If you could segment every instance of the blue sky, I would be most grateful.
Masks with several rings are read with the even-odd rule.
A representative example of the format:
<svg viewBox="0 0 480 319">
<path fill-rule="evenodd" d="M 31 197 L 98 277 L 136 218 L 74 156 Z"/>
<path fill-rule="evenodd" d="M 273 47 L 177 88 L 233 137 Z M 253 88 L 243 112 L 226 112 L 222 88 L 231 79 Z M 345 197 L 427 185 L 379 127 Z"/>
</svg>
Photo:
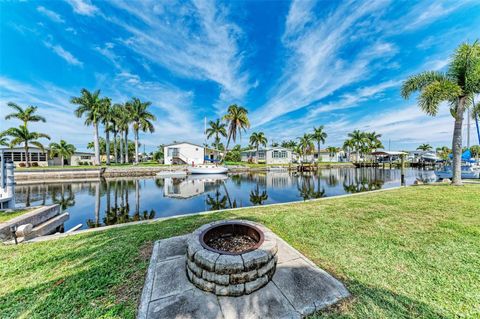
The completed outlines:
<svg viewBox="0 0 480 319">
<path fill-rule="evenodd" d="M 81 88 L 99 89 L 116 102 L 123 102 L 133 96 L 152 102 L 157 119 L 155 133 L 140 136 L 148 151 L 173 140 L 203 141 L 203 119 L 213 120 L 224 114 L 228 105 L 236 103 L 248 108 L 252 127 L 246 135 L 254 131 L 264 131 L 270 140 L 294 139 L 318 125 L 325 125 L 328 134 L 327 145 L 341 145 L 347 133 L 355 129 L 374 130 L 382 134 L 385 146 L 390 139 L 392 149 L 414 149 L 419 144 L 450 145 L 453 121 L 446 107 L 434 118 L 423 115 L 417 107 L 414 99 L 403 101 L 398 93 L 401 83 L 408 75 L 425 70 L 444 70 L 455 47 L 462 42 L 480 38 L 480 1 L 374 1 L 352 2 L 322 1 L 179 1 L 117 1 L 59 0 L 55 1 L 0 1 L 0 117 L 9 112 L 6 103 L 12 101 L 25 105 L 37 105 L 49 122 L 36 124 L 34 128 L 50 134 L 54 140 L 65 139 L 83 150 L 92 137 L 92 129 L 83 125 L 83 121 L 74 117 L 70 97 L 78 95 Z M 1 130 L 14 124 L 2 120 Z M 248 143 L 244 136 L 242 144 Z"/>
</svg>

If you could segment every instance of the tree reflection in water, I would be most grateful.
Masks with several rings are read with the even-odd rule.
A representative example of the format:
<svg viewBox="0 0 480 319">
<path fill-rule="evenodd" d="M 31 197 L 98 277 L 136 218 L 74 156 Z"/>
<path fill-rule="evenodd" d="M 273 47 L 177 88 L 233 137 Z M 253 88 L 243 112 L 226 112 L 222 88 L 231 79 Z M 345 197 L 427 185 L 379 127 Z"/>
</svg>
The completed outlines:
<svg viewBox="0 0 480 319">
<path fill-rule="evenodd" d="M 218 189 L 215 192 L 215 194 L 213 198 L 209 193 L 207 196 L 206 203 L 209 208 L 209 210 L 219 210 L 226 209 L 227 207 L 227 196 L 223 195 L 223 197 Z"/>
<path fill-rule="evenodd" d="M 310 175 L 302 175 L 297 178 L 300 180 L 300 185 L 297 184 L 297 188 L 299 192 L 299 196 L 303 198 L 304 200 L 320 198 L 325 196 L 325 190 L 320 184 L 320 180 L 321 180 L 320 176 L 316 176 L 317 182 L 317 186 L 315 189 L 315 185 L 313 181 L 313 177 Z"/>
<path fill-rule="evenodd" d="M 343 182 L 343 186 L 344 190 L 348 193 L 356 193 L 377 190 L 381 189 L 384 183 L 382 180 L 376 180 L 370 181 L 365 177 L 361 178 L 357 178 L 349 184 L 345 181 Z"/>
<path fill-rule="evenodd" d="M 266 190 L 262 190 L 264 191 L 260 192 L 258 185 L 257 183 L 255 190 L 251 190 L 250 195 L 250 201 L 254 206 L 257 205 L 263 205 L 263 202 L 267 200 L 268 199 L 268 195 Z"/>
<path fill-rule="evenodd" d="M 75 205 L 75 196 L 72 189 L 72 185 L 61 184 L 61 186 L 59 187 L 55 187 L 51 188 L 50 194 L 52 199 L 52 203 L 60 205 L 62 211 L 64 211 L 69 207 L 71 207 Z"/>
<path fill-rule="evenodd" d="M 103 180 L 95 185 L 95 216 L 96 216 L 95 220 L 87 219 L 86 224 L 90 228 L 112 225 L 137 221 L 154 219 L 156 215 L 156 211 L 153 209 L 140 212 L 140 187 L 138 179 L 134 181 L 120 180 L 109 181 Z M 101 194 L 106 195 L 106 208 L 102 223 L 99 222 L 100 198 Z M 130 214 L 129 191 L 135 189 L 135 210 L 132 216 Z M 111 207 L 111 191 L 113 187 L 113 207 Z M 101 192 L 100 189 L 105 190 L 105 193 Z"/>
</svg>

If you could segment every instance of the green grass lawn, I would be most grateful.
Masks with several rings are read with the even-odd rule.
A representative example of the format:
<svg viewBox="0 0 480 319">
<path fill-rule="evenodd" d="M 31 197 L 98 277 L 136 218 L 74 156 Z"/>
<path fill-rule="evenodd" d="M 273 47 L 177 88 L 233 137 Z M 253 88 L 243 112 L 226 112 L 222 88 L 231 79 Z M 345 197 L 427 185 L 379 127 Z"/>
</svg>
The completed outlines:
<svg viewBox="0 0 480 319">
<path fill-rule="evenodd" d="M 0 211 L 0 223 L 6 222 L 14 218 L 24 214 L 32 210 L 28 209 L 24 209 L 22 210 L 17 210 L 10 212 L 6 212 Z"/>
<path fill-rule="evenodd" d="M 159 239 L 190 232 L 200 225 L 216 219 L 229 218 L 244 218 L 263 223 L 321 267 L 343 281 L 353 295 L 351 299 L 325 312 L 316 314 L 313 318 L 480 318 L 480 185 L 454 187 L 445 185 L 409 187 L 391 191 L 320 201 L 265 207 L 174 219 L 150 224 L 136 225 L 73 236 L 57 240 L 17 246 L 0 247 L 0 312 L 3 318 L 134 318 L 153 242 Z"/>
</svg>

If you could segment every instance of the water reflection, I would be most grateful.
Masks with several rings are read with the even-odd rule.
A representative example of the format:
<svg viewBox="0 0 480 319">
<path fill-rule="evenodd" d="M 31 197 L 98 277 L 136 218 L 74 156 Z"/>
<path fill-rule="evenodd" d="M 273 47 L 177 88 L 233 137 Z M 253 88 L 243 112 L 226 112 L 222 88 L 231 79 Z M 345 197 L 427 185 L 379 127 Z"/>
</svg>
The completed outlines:
<svg viewBox="0 0 480 319">
<path fill-rule="evenodd" d="M 185 178 L 167 178 L 163 179 L 147 178 L 119 178 L 106 180 L 70 183 L 17 185 L 16 191 L 17 201 L 21 206 L 40 205 L 56 203 L 70 213 L 70 218 L 65 224 L 66 229 L 83 223 L 83 228 L 96 227 L 202 211 L 223 209 L 311 199 L 350 193 L 355 193 L 391 187 L 400 186 L 400 170 L 338 168 L 322 170 L 317 173 L 302 174 L 283 172 L 242 173 L 229 175 L 211 176 L 189 176 Z M 406 180 L 409 185 L 417 179 L 427 181 L 435 178 L 432 171 L 407 170 Z"/>
</svg>

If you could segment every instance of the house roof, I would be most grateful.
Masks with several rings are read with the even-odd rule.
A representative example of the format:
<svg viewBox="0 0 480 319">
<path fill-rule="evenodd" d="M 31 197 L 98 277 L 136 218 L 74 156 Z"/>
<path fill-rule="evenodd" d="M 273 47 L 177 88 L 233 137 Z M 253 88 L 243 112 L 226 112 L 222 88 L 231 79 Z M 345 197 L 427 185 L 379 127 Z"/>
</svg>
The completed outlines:
<svg viewBox="0 0 480 319">
<path fill-rule="evenodd" d="M 290 151 L 292 150 L 287 148 L 281 147 L 272 147 L 262 148 L 263 147 L 259 148 L 260 151 L 264 151 L 279 150 L 283 150 Z M 254 148 L 253 148 L 246 150 L 242 151 L 242 153 L 245 152 L 254 152 L 257 150 Z"/>
<path fill-rule="evenodd" d="M 376 151 L 371 153 L 371 155 L 378 156 L 387 156 L 402 155 L 406 155 L 409 153 L 397 151 L 389 151 L 379 150 L 381 151 Z"/>
<path fill-rule="evenodd" d="M 0 148 L 0 152 L 21 151 L 24 151 L 24 147 L 15 147 L 11 148 L 5 147 L 4 148 Z M 76 152 L 78 151 L 74 152 L 74 155 L 85 155 L 94 156 L 94 153 L 86 152 Z M 33 146 L 29 146 L 29 151 L 36 151 L 41 152 L 40 148 Z M 46 147 L 44 149 L 45 152 L 48 152 L 50 148 Z"/>
<path fill-rule="evenodd" d="M 199 147 L 204 148 L 204 146 L 197 144 L 185 141 L 180 141 L 182 142 L 177 142 L 169 144 L 164 145 L 164 147 L 166 147 L 182 144 L 187 144 Z"/>
</svg>

